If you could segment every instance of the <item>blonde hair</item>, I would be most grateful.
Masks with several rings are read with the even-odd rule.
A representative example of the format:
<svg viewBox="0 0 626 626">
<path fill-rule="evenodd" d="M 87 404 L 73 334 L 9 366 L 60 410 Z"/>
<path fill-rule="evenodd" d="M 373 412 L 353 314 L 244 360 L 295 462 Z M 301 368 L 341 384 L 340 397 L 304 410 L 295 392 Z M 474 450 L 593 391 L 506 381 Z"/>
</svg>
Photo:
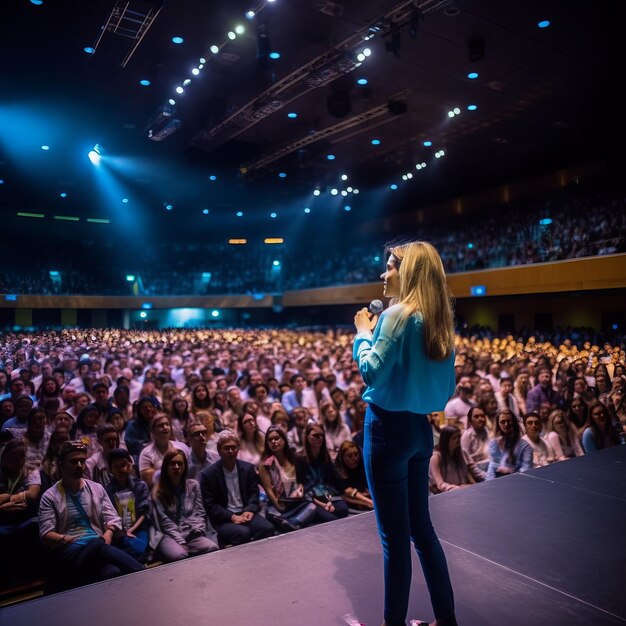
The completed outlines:
<svg viewBox="0 0 626 626">
<path fill-rule="evenodd" d="M 421 241 L 412 241 L 404 244 L 387 246 L 386 250 L 397 258 L 399 265 L 399 295 L 395 303 L 403 306 L 395 326 L 406 323 L 408 318 L 419 311 L 423 320 L 423 333 L 425 352 L 431 360 L 445 360 L 453 353 L 455 337 L 452 302 L 441 259 L 433 244 Z"/>
</svg>

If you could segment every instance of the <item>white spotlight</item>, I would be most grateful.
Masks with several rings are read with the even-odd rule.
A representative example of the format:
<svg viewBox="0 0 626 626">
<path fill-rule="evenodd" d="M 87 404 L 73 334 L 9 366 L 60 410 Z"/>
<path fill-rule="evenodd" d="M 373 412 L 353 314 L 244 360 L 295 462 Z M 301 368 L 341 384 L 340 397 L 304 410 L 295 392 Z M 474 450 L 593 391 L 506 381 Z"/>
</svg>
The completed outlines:
<svg viewBox="0 0 626 626">
<path fill-rule="evenodd" d="M 338 194 L 338 190 L 336 188 L 332 188 L 334 189 L 331 189 L 331 195 L 335 196 L 336 195 Z"/>
<path fill-rule="evenodd" d="M 451 118 L 453 118 L 455 115 L 454 110 L 453 112 L 452 110 L 448 112 L 448 116 Z"/>
<path fill-rule="evenodd" d="M 213 45 L 210 47 L 210 51 L 214 54 L 220 53 L 219 52 L 219 48 L 217 45 Z"/>
<path fill-rule="evenodd" d="M 346 190 L 342 190 L 341 193 L 341 195 L 345 197 L 346 195 L 347 197 L 348 193 Z"/>
<path fill-rule="evenodd" d="M 461 111 L 460 112 L 460 108 L 456 107 L 453 110 L 453 112 L 457 115 L 459 115 Z"/>
<path fill-rule="evenodd" d="M 237 25 L 235 28 L 235 32 L 240 35 L 244 33 L 245 31 L 245 29 L 243 25 Z"/>
<path fill-rule="evenodd" d="M 349 177 L 345 174 L 344 173 L 341 177 L 342 182 L 343 181 L 346 181 L 348 178 Z"/>
<path fill-rule="evenodd" d="M 369 57 L 371 54 L 371 50 L 369 48 L 365 48 L 362 52 L 365 57 Z"/>
<path fill-rule="evenodd" d="M 315 189 L 313 192 L 314 197 L 315 196 L 319 196 L 321 192 L 320 191 L 319 189 Z"/>
</svg>

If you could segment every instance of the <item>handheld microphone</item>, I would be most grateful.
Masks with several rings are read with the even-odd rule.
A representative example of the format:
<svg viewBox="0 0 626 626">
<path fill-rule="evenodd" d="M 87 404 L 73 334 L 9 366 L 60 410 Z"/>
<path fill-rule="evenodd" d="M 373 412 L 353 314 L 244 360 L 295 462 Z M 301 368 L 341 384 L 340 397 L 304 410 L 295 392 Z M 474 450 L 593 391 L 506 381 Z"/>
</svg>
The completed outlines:
<svg viewBox="0 0 626 626">
<path fill-rule="evenodd" d="M 374 314 L 376 315 L 380 314 L 383 310 L 384 306 L 381 300 L 377 299 L 375 299 L 370 303 L 369 307 L 369 311 Z"/>
</svg>

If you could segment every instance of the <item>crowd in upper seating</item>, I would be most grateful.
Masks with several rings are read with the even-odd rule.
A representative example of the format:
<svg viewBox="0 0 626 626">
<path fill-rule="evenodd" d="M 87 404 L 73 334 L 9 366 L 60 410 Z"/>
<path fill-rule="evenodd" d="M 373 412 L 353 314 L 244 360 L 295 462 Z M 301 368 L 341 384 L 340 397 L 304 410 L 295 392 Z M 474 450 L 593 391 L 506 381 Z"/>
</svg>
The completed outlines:
<svg viewBox="0 0 626 626">
<path fill-rule="evenodd" d="M 0 573 L 4 585 L 37 573 L 37 562 L 56 572 L 48 581 L 50 591 L 139 570 L 150 560 L 173 561 L 372 509 L 362 458 L 365 403 L 360 396 L 363 384 L 351 351 L 352 334 L 340 330 L 323 333 L 291 330 L 200 330 L 140 331 L 108 329 L 4 335 L 0 347 Z M 437 445 L 430 464 L 431 492 L 440 493 L 621 444 L 626 424 L 626 362 L 623 344 L 593 345 L 586 340 L 502 337 L 487 334 L 457 337 L 455 369 L 458 389 L 440 414 L 429 415 Z"/>
<path fill-rule="evenodd" d="M 244 246 L 222 243 L 179 243 L 154 241 L 138 250 L 131 245 L 121 245 L 116 239 L 71 241 L 71 245 L 60 245 L 55 239 L 33 243 L 37 267 L 31 267 L 18 247 L 12 253 L 11 246 L 21 244 L 21 240 L 6 241 L 5 260 L 0 275 L 0 293 L 23 294 L 179 295 L 276 293 L 290 290 L 344 284 L 354 284 L 377 280 L 384 266 L 382 252 L 383 240 L 366 245 L 355 244 L 348 235 L 340 241 L 316 240 L 310 236 L 306 241 L 287 240 L 285 244 L 275 246 L 253 241 Z M 546 199 L 490 209 L 424 225 L 410 235 L 435 243 L 448 273 L 626 252 L 626 197 L 623 192 L 591 191 L 572 186 Z"/>
</svg>

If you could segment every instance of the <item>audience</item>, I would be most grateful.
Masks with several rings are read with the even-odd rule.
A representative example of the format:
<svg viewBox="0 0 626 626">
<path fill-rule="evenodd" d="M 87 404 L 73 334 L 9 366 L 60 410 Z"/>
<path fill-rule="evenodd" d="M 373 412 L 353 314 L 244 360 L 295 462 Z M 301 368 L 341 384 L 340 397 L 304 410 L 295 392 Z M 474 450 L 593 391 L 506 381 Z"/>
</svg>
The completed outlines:
<svg viewBox="0 0 626 626">
<path fill-rule="evenodd" d="M 205 551 L 211 530 L 205 515 L 209 515 L 222 548 L 370 509 L 361 449 L 365 404 L 360 396 L 362 381 L 353 367 L 350 348 L 351 334 L 345 331 L 179 329 L 153 331 L 77 330 L 5 334 L 0 343 L 0 385 L 5 396 L 0 407 L 1 441 L 16 440 L 0 454 L 0 486 L 13 485 L 12 497 L 25 498 L 33 509 L 39 498 L 49 508 L 69 506 L 63 481 L 82 492 L 80 504 L 89 503 L 101 481 L 115 510 L 102 508 L 98 524 L 86 528 L 74 504 L 72 521 L 85 541 L 99 536 L 133 561 L 118 561 L 119 554 L 103 550 L 97 542 L 83 552 L 63 551 L 61 537 L 69 544 L 74 532 L 57 523 L 43 527 L 52 562 L 63 566 L 62 587 L 117 574 L 154 559 L 173 560 Z M 433 491 L 442 492 L 477 481 L 555 462 L 618 443 L 626 420 L 623 338 L 596 335 L 588 329 L 558 329 L 552 334 L 528 332 L 498 337 L 486 329 L 462 329 L 456 340 L 456 393 L 442 414 L 430 416 L 440 446 L 431 463 Z M 12 545 L 1 544 L 1 562 L 14 545 L 37 554 L 36 522 L 26 515 L 26 533 Z M 24 451 L 25 497 L 10 469 Z M 11 508 L 20 514 L 23 502 L 1 502 L 2 527 L 21 528 L 5 522 Z M 192 497 L 194 478 L 199 481 L 204 514 L 198 510 Z M 157 472 L 168 453 L 177 457 L 164 479 Z M 177 498 L 190 520 L 178 519 L 169 496 Z M 67 445 L 79 447 L 69 467 L 62 452 Z M 141 474 L 155 486 L 152 505 Z M 239 425 L 242 439 L 222 429 Z M 37 485 L 37 496 L 30 498 L 30 485 Z M 218 453 L 217 446 L 224 436 L 225 447 Z M 83 482 L 71 477 L 80 470 Z"/>
</svg>

